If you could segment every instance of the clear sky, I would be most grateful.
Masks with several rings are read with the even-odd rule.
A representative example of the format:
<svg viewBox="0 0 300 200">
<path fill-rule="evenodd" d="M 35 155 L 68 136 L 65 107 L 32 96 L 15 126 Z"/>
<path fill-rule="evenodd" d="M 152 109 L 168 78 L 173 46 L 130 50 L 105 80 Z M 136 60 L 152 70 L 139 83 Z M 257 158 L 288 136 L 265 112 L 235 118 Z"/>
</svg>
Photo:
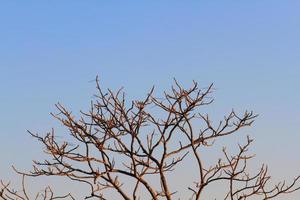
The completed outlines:
<svg viewBox="0 0 300 200">
<path fill-rule="evenodd" d="M 216 88 L 214 108 L 215 112 L 225 113 L 235 108 L 241 112 L 245 109 L 252 110 L 260 114 L 253 128 L 246 131 L 256 139 L 253 149 L 257 154 L 257 161 L 269 163 L 271 174 L 280 178 L 290 178 L 294 174 L 300 174 L 299 142 L 300 138 L 299 126 L 300 122 L 300 96 L 299 92 L 300 80 L 300 0 L 204 1 L 81 1 L 77 0 L 55 1 L 0 1 L 0 117 L 0 133 L 1 137 L 0 152 L 1 157 L 0 176 L 13 179 L 10 166 L 14 164 L 23 169 L 29 169 L 32 159 L 41 157 L 40 146 L 27 135 L 26 130 L 45 132 L 51 128 L 59 126 L 48 114 L 54 110 L 54 104 L 59 101 L 73 110 L 87 109 L 95 88 L 92 81 L 98 74 L 104 88 L 118 88 L 123 86 L 130 97 L 142 97 L 153 84 L 160 90 L 168 89 L 174 77 L 187 86 L 194 79 L 204 86 L 213 82 Z M 241 135 L 241 142 L 245 135 Z"/>
</svg>

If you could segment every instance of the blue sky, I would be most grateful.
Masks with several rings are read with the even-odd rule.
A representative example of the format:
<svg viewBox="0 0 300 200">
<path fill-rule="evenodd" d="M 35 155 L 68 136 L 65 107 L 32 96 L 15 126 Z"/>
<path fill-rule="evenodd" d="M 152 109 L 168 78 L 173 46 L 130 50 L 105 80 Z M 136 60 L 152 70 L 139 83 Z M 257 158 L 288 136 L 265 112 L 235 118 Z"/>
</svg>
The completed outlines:
<svg viewBox="0 0 300 200">
<path fill-rule="evenodd" d="M 154 84 L 160 91 L 171 86 L 174 77 L 187 86 L 193 79 L 205 86 L 212 82 L 217 89 L 215 95 L 216 99 L 213 109 L 214 113 L 225 113 L 234 108 L 240 111 L 249 109 L 261 114 L 252 130 L 246 131 L 256 139 L 254 149 L 258 155 L 257 160 L 269 163 L 274 175 L 283 178 L 299 173 L 300 165 L 298 142 L 300 138 L 299 128 L 300 102 L 299 86 L 300 64 L 300 2 L 296 0 L 202 1 L 76 1 L 0 1 L 0 80 L 1 100 L 0 133 L 3 139 L 0 148 L 1 162 L 0 175 L 8 179 L 11 164 L 26 168 L 31 165 L 31 160 L 41 155 L 38 144 L 25 133 L 27 129 L 44 132 L 59 125 L 48 115 L 54 110 L 54 104 L 59 101 L 73 110 L 87 109 L 95 88 L 92 81 L 98 74 L 104 88 L 117 88 L 124 86 L 129 96 L 135 98 L 143 97 L 146 91 Z M 290 168 L 288 173 L 284 169 L 288 164 Z M 22 151 L 22 156 L 17 152 Z"/>
</svg>

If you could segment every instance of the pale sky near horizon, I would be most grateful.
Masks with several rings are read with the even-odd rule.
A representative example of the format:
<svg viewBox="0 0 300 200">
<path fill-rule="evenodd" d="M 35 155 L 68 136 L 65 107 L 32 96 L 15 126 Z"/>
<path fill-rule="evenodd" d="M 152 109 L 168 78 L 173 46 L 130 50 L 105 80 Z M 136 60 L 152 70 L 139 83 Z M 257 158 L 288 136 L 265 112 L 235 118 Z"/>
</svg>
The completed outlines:
<svg viewBox="0 0 300 200">
<path fill-rule="evenodd" d="M 216 88 L 213 111 L 217 113 L 228 113 L 232 108 L 242 111 L 246 109 L 255 111 L 259 115 L 253 128 L 245 131 L 255 139 L 253 150 L 257 155 L 257 162 L 269 163 L 270 172 L 274 177 L 291 179 L 293 174 L 300 174 L 299 142 L 300 138 L 299 126 L 300 122 L 300 95 L 298 91 L 300 84 L 300 1 L 292 0 L 202 1 L 112 1 L 11 1 L 0 0 L 0 102 L 0 133 L 1 137 L 0 152 L 1 157 L 0 178 L 15 179 L 10 166 L 14 164 L 20 168 L 29 169 L 31 160 L 42 155 L 38 143 L 28 136 L 26 129 L 43 133 L 58 125 L 48 113 L 55 111 L 54 104 L 59 101 L 72 110 L 87 109 L 95 91 L 94 79 L 97 74 L 104 88 L 116 89 L 123 86 L 130 97 L 140 99 L 153 84 L 160 91 L 170 88 L 173 78 L 187 86 L 193 79 L 205 86 L 213 82 Z M 300 198 L 299 192 L 289 199 Z M 243 141 L 245 134 L 238 138 Z"/>
</svg>

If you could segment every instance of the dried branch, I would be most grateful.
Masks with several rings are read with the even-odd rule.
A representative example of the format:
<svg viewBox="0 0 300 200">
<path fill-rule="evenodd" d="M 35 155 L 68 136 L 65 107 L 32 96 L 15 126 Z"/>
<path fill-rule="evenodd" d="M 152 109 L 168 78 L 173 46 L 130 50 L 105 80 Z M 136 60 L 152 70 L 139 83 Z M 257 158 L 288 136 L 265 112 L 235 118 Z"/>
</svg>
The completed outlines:
<svg viewBox="0 0 300 200">
<path fill-rule="evenodd" d="M 192 192 L 190 199 L 203 199 L 203 191 L 215 182 L 226 182 L 228 190 L 223 199 L 239 200 L 254 197 L 265 199 L 271 199 L 279 195 L 293 192 L 300 189 L 298 185 L 299 177 L 295 178 L 291 184 L 279 183 L 273 187 L 269 186 L 270 178 L 267 172 L 267 166 L 263 165 L 257 173 L 252 175 L 247 172 L 247 163 L 254 155 L 247 155 L 248 149 L 253 140 L 248 137 L 245 145 L 239 145 L 237 155 L 230 155 L 224 147 L 223 152 L 224 158 L 219 160 L 214 166 L 208 166 L 202 155 L 202 149 L 213 145 L 215 141 L 236 133 L 242 128 L 251 126 L 257 115 L 247 111 L 240 115 L 232 111 L 221 120 L 216 126 L 208 115 L 200 112 L 200 108 L 210 105 L 213 101 L 210 95 L 213 91 L 213 84 L 206 88 L 199 88 L 195 81 L 190 88 L 185 89 L 175 80 L 170 92 L 165 92 L 163 98 L 155 97 L 153 87 L 143 100 L 128 102 L 122 89 L 115 92 L 108 90 L 104 92 L 101 88 L 97 77 L 96 84 L 97 93 L 88 113 L 81 111 L 79 119 L 60 103 L 56 104 L 57 114 L 52 113 L 52 116 L 68 129 L 69 136 L 65 136 L 66 140 L 61 142 L 57 138 L 54 130 L 43 136 L 29 131 L 32 136 L 42 143 L 45 152 L 50 158 L 43 161 L 34 161 L 32 171 L 28 173 L 17 172 L 25 176 L 63 176 L 81 184 L 86 184 L 91 189 L 85 198 L 110 199 L 109 193 L 113 191 L 118 194 L 120 199 L 131 200 L 150 198 L 154 200 L 164 199 L 173 200 L 177 191 L 173 190 L 173 185 L 168 179 L 179 164 L 185 165 L 184 159 L 189 156 L 194 158 L 199 179 L 187 189 Z M 2 183 L 1 198 L 6 199 L 29 199 L 24 184 L 21 192 L 16 192 L 9 188 L 9 184 Z M 70 194 L 55 198 L 50 188 L 46 188 L 43 194 L 37 196 L 46 199 L 54 199 L 72 197 Z M 201 128 L 195 124 L 202 124 Z"/>
</svg>

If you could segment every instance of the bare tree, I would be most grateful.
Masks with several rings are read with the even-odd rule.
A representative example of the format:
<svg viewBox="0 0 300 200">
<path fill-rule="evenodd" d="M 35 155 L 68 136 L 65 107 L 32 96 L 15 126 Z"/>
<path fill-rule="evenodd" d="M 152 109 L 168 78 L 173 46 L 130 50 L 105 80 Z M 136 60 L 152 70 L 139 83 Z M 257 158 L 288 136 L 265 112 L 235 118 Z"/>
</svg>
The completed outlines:
<svg viewBox="0 0 300 200">
<path fill-rule="evenodd" d="M 70 136 L 65 136 L 66 141 L 60 142 L 57 138 L 54 130 L 44 136 L 34 133 L 28 132 L 42 144 L 50 158 L 43 161 L 34 161 L 33 169 L 30 173 L 18 172 L 24 176 L 62 176 L 79 183 L 88 185 L 90 190 L 86 195 L 85 199 L 93 198 L 105 200 L 110 199 L 113 192 L 117 194 L 119 199 L 131 200 L 144 199 L 151 199 L 155 200 L 164 199 L 168 200 L 175 199 L 174 185 L 169 179 L 179 165 L 192 165 L 197 167 L 190 170 L 195 174 L 196 181 L 191 181 L 190 186 L 186 188 L 186 193 L 190 193 L 190 199 L 204 199 L 203 193 L 216 183 L 222 183 L 227 190 L 222 199 L 238 200 L 251 199 L 271 199 L 279 195 L 293 192 L 300 189 L 299 184 L 299 176 L 289 183 L 283 182 L 273 185 L 268 174 L 268 169 L 265 164 L 254 174 L 249 173 L 248 162 L 253 156 L 246 153 L 253 140 L 248 137 L 244 145 L 238 145 L 238 152 L 234 155 L 229 155 L 227 149 L 223 148 L 223 156 L 214 165 L 209 165 L 202 155 L 202 150 L 213 145 L 215 141 L 236 133 L 241 129 L 252 125 L 253 121 L 257 115 L 247 111 L 240 115 L 233 111 L 226 115 L 223 120 L 217 123 L 213 123 L 208 114 L 201 113 L 199 109 L 209 105 L 213 102 L 211 95 L 213 91 L 213 84 L 206 88 L 199 88 L 195 81 L 190 88 L 184 89 L 175 79 L 173 87 L 160 98 L 154 96 L 154 88 L 151 89 L 143 100 L 128 102 L 122 89 L 115 92 L 109 90 L 105 92 L 101 89 L 97 78 L 97 93 L 88 112 L 80 112 L 80 117 L 76 118 L 72 113 L 59 103 L 55 105 L 59 112 L 52 115 L 66 127 Z M 2 189 L 0 195 L 3 199 L 30 199 L 27 194 L 23 180 L 23 189 L 16 191 L 11 190 L 8 184 L 2 183 Z M 74 198 L 70 194 L 54 197 L 51 188 L 46 188 L 43 194 L 38 194 L 35 199 L 45 199 Z M 184 162 L 190 158 L 194 163 Z"/>
</svg>

